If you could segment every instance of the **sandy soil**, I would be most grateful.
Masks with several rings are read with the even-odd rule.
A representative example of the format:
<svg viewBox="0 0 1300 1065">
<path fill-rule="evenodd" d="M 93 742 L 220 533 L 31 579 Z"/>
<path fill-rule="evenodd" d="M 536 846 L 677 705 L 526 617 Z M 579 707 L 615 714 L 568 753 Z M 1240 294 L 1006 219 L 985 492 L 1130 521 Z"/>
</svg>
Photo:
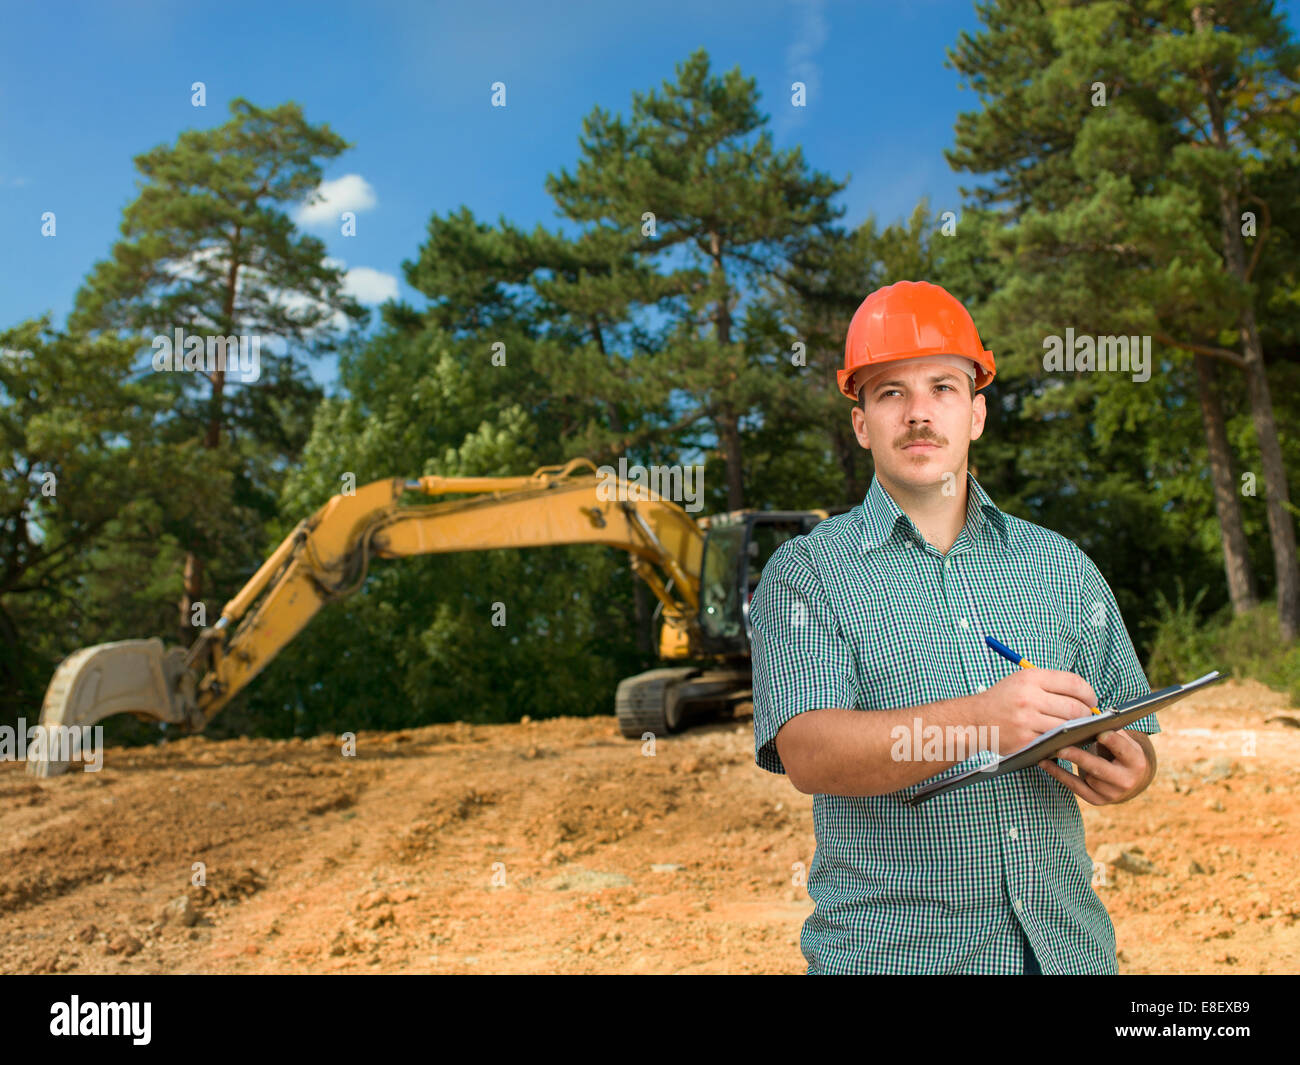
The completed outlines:
<svg viewBox="0 0 1300 1065">
<path fill-rule="evenodd" d="M 195 736 L 158 747 L 107 750 L 103 770 L 35 781 L 15 762 L 0 767 L 0 973 L 298 972 L 803 973 L 798 931 L 811 906 L 799 874 L 812 860 L 811 798 L 753 765 L 751 724 L 746 717 L 661 740 L 653 756 L 618 735 L 612 716 L 477 727 L 460 724 L 358 736 L 355 757 L 343 757 L 337 740 L 212 742 Z M 1121 973 L 1300 973 L 1300 712 L 1260 684 L 1229 682 L 1160 714 L 1159 776 L 1146 793 L 1123 807 L 1083 808 L 1090 851 L 1100 864 L 1098 889 L 1116 923 Z"/>
</svg>

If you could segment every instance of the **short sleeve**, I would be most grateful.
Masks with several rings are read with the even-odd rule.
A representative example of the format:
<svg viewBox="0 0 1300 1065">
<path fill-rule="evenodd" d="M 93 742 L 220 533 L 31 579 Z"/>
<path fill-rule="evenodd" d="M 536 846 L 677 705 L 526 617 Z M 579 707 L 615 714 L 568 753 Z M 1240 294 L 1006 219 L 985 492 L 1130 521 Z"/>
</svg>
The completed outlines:
<svg viewBox="0 0 1300 1065">
<path fill-rule="evenodd" d="M 775 744 L 776 734 L 785 723 L 804 711 L 826 708 L 855 708 L 857 701 L 852 652 L 837 627 L 826 593 L 812 561 L 805 536 L 798 536 L 782 544 L 768 560 L 750 604 L 755 748 L 757 766 L 775 773 L 786 773 Z"/>
<path fill-rule="evenodd" d="M 1151 689 L 1110 587 L 1092 560 L 1080 550 L 1081 570 L 1079 585 L 1081 592 L 1077 608 L 1076 622 L 1081 649 L 1073 671 L 1091 683 L 1098 698 L 1098 706 L 1104 709 L 1150 693 Z M 1154 734 L 1162 731 L 1154 713 L 1124 727 L 1131 730 Z"/>
</svg>

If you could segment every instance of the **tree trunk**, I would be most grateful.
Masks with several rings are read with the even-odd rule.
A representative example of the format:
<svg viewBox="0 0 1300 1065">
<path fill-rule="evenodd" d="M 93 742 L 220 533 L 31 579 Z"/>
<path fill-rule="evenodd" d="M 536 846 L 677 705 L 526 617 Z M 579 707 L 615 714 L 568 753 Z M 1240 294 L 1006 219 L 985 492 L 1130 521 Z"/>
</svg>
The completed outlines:
<svg viewBox="0 0 1300 1065">
<path fill-rule="evenodd" d="M 200 598 L 202 587 L 202 561 L 193 550 L 186 553 L 183 577 L 183 590 L 178 621 L 180 642 L 184 646 L 191 644 L 196 637 L 198 630 L 192 622 L 192 607 Z"/>
<path fill-rule="evenodd" d="M 192 620 L 192 606 L 200 600 L 202 592 L 203 562 L 191 546 L 186 555 L 184 574 L 184 588 L 180 606 L 180 625 L 182 645 L 187 646 L 197 637 L 199 629 Z M 203 442 L 204 449 L 215 449 L 220 445 L 224 383 L 224 370 L 214 369 L 211 376 L 213 390 L 209 408 L 209 419 Z"/>
<path fill-rule="evenodd" d="M 1250 408 L 1260 453 L 1266 496 L 1266 512 L 1274 558 L 1280 635 L 1286 643 L 1295 640 L 1300 630 L 1300 565 L 1297 561 L 1294 523 L 1288 511 L 1289 497 L 1286 473 L 1278 438 L 1254 307 L 1254 295 L 1250 288 L 1240 224 L 1240 206 L 1236 184 L 1238 173 L 1218 186 L 1222 243 L 1227 270 L 1246 290 L 1238 321 Z M 1227 135 L 1224 108 L 1207 71 L 1202 73 L 1200 83 L 1210 120 L 1212 143 L 1223 153 L 1233 150 Z M 1215 32 L 1208 10 L 1198 5 L 1191 14 L 1197 33 Z"/>
<path fill-rule="evenodd" d="M 609 357 L 603 337 L 603 330 L 600 322 L 594 318 L 589 318 L 589 324 L 592 337 L 596 343 L 602 359 L 608 363 Z M 607 398 L 604 402 L 611 429 L 613 433 L 620 435 L 625 431 L 615 403 Z M 641 583 L 638 578 L 637 586 L 641 587 Z"/>
<path fill-rule="evenodd" d="M 1211 356 L 1194 354 L 1198 383 L 1198 391 L 1208 452 L 1211 478 L 1224 555 L 1225 574 L 1233 613 L 1239 615 L 1258 605 L 1258 594 L 1243 525 L 1237 479 L 1234 471 L 1216 382 L 1217 368 Z"/>
<path fill-rule="evenodd" d="M 727 483 L 728 510 L 739 510 L 744 508 L 743 453 L 737 417 L 731 411 L 724 411 L 715 418 L 720 447 L 725 463 Z"/>
<path fill-rule="evenodd" d="M 192 622 L 192 608 L 202 595 L 203 561 L 192 546 L 186 553 L 183 594 L 180 603 L 180 641 L 183 646 L 189 646 L 198 635 L 198 627 Z M 223 403 L 225 371 L 214 365 L 210 378 L 212 389 L 209 407 L 208 423 L 203 442 L 204 449 L 215 449 L 220 446 L 221 430 L 224 418 Z M 233 239 L 225 293 L 223 322 L 219 326 L 225 329 L 225 336 L 234 333 L 234 315 L 239 265 L 238 250 L 241 231 L 237 227 Z"/>
<path fill-rule="evenodd" d="M 1252 417 L 1261 454 L 1261 465 L 1267 494 L 1266 511 L 1276 571 L 1277 603 L 1281 639 L 1288 642 L 1295 640 L 1300 630 L 1300 566 L 1297 562 L 1294 522 L 1289 512 L 1289 492 L 1255 320 L 1253 307 L 1248 305 L 1243 315 L 1241 333 L 1246 356 L 1246 372 Z"/>
<path fill-rule="evenodd" d="M 726 469 L 728 510 L 738 510 L 744 508 L 743 449 L 739 426 L 739 416 L 730 405 L 724 403 L 714 420 Z M 729 288 L 725 284 L 725 269 L 723 264 L 720 238 L 717 233 L 709 233 L 713 274 L 724 281 L 723 296 L 714 306 L 714 320 L 717 340 L 725 353 L 730 346 L 732 317 L 728 303 Z"/>
</svg>

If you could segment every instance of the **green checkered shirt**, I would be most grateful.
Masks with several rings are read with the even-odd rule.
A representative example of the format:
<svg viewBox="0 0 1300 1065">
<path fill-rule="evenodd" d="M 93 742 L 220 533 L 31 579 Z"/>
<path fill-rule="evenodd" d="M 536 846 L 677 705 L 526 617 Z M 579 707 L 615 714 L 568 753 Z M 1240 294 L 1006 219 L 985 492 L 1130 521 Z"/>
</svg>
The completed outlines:
<svg viewBox="0 0 1300 1065">
<path fill-rule="evenodd" d="M 946 557 L 931 546 L 874 477 L 863 504 L 781 545 L 768 560 L 750 605 L 756 762 L 762 769 L 784 774 L 774 740 L 780 727 L 799 713 L 821 708 L 895 709 L 961 697 L 984 690 L 1017 668 L 985 647 L 984 634 L 1001 639 L 1038 667 L 1075 672 L 1090 682 L 1103 708 L 1150 692 L 1112 592 L 1091 559 L 1063 536 L 1000 511 L 969 473 L 966 524 Z M 816 847 L 807 886 L 816 907 L 803 926 L 800 944 L 810 973 L 1020 973 L 1024 932 L 1045 974 L 1117 972 L 1114 928 L 1094 889 L 1077 798 L 1037 765 L 941 794 L 914 808 L 900 802 L 924 782 L 887 795 L 856 797 L 815 794 L 813 806 Z M 1150 734 L 1161 731 L 1153 714 L 1127 727 Z M 970 758 L 944 775 L 976 764 Z"/>
</svg>

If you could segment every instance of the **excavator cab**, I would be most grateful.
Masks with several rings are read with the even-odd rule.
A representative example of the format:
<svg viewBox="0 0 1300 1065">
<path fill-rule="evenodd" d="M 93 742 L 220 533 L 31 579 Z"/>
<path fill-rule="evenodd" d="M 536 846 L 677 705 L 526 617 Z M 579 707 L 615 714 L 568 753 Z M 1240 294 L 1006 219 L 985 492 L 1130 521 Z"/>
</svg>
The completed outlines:
<svg viewBox="0 0 1300 1065">
<path fill-rule="evenodd" d="M 710 654 L 726 656 L 747 654 L 752 631 L 749 615 L 749 605 L 766 563 L 781 544 L 796 536 L 806 534 L 825 516 L 815 512 L 787 511 L 757 511 L 716 517 L 710 522 L 703 559 L 699 619 L 702 649 Z"/>
<path fill-rule="evenodd" d="M 679 732 L 693 724 L 734 713 L 752 698 L 748 653 L 752 629 L 748 608 L 764 567 L 781 543 L 810 531 L 833 511 L 743 511 L 715 516 L 700 523 L 706 532 L 701 571 L 695 651 L 716 661 L 711 667 L 681 666 L 655 669 L 621 681 L 616 694 L 616 714 L 622 735 L 631 738 Z"/>
</svg>

